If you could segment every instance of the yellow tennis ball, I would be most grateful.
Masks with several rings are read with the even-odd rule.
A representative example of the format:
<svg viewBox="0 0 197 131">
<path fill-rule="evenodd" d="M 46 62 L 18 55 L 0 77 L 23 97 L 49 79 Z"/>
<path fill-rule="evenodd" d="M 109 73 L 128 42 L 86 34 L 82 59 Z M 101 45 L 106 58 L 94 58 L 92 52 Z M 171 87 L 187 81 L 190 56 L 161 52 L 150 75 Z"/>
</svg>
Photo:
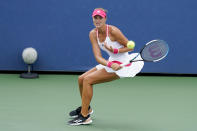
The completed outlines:
<svg viewBox="0 0 197 131">
<path fill-rule="evenodd" d="M 135 45 L 135 42 L 134 41 L 130 41 L 127 43 L 127 47 L 130 49 L 134 49 Z"/>
</svg>

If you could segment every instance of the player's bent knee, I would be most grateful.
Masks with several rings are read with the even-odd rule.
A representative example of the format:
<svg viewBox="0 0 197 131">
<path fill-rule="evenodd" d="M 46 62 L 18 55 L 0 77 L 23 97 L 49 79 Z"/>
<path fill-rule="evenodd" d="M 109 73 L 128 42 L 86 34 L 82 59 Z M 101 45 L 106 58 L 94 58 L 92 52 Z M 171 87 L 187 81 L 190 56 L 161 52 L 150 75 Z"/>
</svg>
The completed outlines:
<svg viewBox="0 0 197 131">
<path fill-rule="evenodd" d="M 81 86 L 83 83 L 84 75 L 83 77 L 81 74 L 78 78 L 78 82 Z"/>
<path fill-rule="evenodd" d="M 92 78 L 89 76 L 85 76 L 83 80 L 83 84 L 92 84 Z"/>
</svg>

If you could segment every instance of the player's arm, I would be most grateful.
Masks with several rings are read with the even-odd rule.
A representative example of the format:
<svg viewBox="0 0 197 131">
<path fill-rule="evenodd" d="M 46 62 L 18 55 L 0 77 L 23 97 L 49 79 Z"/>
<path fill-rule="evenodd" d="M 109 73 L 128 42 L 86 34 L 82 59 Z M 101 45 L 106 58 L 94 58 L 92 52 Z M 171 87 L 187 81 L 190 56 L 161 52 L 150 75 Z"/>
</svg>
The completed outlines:
<svg viewBox="0 0 197 131">
<path fill-rule="evenodd" d="M 128 40 L 124 35 L 117 27 L 113 26 L 111 26 L 111 34 L 114 39 L 115 37 L 115 41 L 116 41 L 123 45 L 124 47 L 119 49 L 119 53 L 128 52 L 133 50 L 134 49 L 129 49 L 127 46 Z"/>
<path fill-rule="evenodd" d="M 91 42 L 94 55 L 97 62 L 101 64 L 106 66 L 108 62 L 108 61 L 103 58 L 101 52 L 101 51 L 97 42 L 96 32 L 93 30 L 91 32 L 90 30 L 89 36 L 90 42 Z"/>
</svg>

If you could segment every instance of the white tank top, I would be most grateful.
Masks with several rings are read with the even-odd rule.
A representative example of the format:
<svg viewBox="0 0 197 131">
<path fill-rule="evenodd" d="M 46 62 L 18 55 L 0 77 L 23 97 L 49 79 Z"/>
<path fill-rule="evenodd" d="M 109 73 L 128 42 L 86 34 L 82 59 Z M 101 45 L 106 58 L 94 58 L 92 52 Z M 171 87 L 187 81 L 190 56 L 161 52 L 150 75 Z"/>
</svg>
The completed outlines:
<svg viewBox="0 0 197 131">
<path fill-rule="evenodd" d="M 97 41 L 100 48 L 106 52 L 107 52 L 110 57 L 109 59 L 110 61 L 117 60 L 121 62 L 127 61 L 129 56 L 128 52 L 121 53 L 115 54 L 114 53 L 109 51 L 109 50 L 104 47 L 104 43 L 105 42 L 106 42 L 108 46 L 112 46 L 112 48 L 116 48 L 119 49 L 125 47 L 118 42 L 116 41 L 111 41 L 109 37 L 109 31 L 108 27 L 109 29 L 108 24 L 106 30 L 106 35 L 107 35 L 105 40 L 104 42 L 102 42 L 99 41 L 98 33 L 98 29 L 97 32 Z"/>
</svg>

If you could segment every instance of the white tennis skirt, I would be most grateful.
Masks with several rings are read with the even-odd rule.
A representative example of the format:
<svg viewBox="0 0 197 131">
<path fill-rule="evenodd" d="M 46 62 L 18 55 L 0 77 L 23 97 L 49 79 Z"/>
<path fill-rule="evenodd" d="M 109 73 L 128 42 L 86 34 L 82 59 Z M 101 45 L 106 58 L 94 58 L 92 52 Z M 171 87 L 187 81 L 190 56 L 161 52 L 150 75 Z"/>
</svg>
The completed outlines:
<svg viewBox="0 0 197 131">
<path fill-rule="evenodd" d="M 108 67 L 101 64 L 100 64 L 96 66 L 97 70 L 102 69 L 104 68 L 107 72 L 112 73 L 116 72 L 115 73 L 121 78 L 126 77 L 133 77 L 141 71 L 144 65 L 144 62 L 143 61 L 140 61 L 136 62 L 132 62 L 130 66 L 126 66 L 124 67 L 119 70 L 115 71 L 111 68 Z M 138 53 L 133 53 L 127 56 L 129 57 L 125 58 L 124 56 L 124 59 L 118 59 L 118 62 L 119 60 L 122 64 L 123 63 L 129 60 L 130 59 L 135 58 L 133 57 L 137 56 Z M 142 59 L 140 55 L 134 60 L 138 60 Z M 114 59 L 109 57 L 109 61 L 113 61 Z"/>
</svg>

